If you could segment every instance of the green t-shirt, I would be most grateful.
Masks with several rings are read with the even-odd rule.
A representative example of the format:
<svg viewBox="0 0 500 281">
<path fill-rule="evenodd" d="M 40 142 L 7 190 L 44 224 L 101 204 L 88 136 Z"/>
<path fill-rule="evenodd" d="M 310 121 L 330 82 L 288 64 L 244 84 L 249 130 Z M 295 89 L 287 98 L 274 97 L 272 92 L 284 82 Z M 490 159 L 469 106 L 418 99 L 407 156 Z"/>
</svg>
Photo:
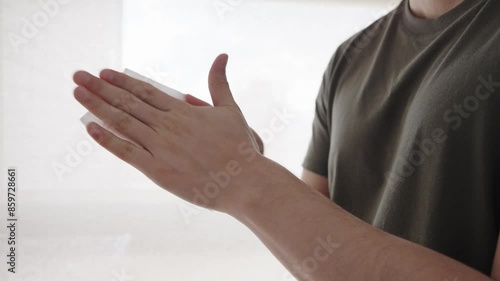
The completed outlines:
<svg viewBox="0 0 500 281">
<path fill-rule="evenodd" d="M 500 224 L 500 169 L 499 165 L 500 127 L 500 0 L 467 0 L 434 21 L 416 18 L 409 9 L 408 0 L 404 0 L 398 7 L 342 44 L 336 51 L 326 69 L 317 99 L 312 139 L 302 167 L 328 178 L 331 200 L 354 215 L 380 229 L 437 251 L 466 264 L 486 274 L 490 274 Z"/>
</svg>

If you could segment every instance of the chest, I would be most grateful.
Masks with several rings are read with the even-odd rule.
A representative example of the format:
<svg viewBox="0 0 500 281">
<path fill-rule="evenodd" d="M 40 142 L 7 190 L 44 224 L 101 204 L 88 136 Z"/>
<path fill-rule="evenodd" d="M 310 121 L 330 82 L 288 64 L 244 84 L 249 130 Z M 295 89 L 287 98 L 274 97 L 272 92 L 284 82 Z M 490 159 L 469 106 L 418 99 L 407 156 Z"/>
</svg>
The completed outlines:
<svg viewBox="0 0 500 281">
<path fill-rule="evenodd" d="M 368 157 L 374 158 L 378 157 L 385 161 L 394 156 L 397 150 L 408 151 L 414 148 L 415 144 L 428 139 L 439 142 L 453 135 L 462 142 L 473 140 L 484 131 L 486 126 L 489 130 L 495 130 L 500 94 L 500 71 L 498 61 L 481 54 L 474 54 L 467 49 L 462 52 L 418 54 L 392 69 L 389 64 L 378 64 L 371 60 L 365 60 L 346 72 L 342 81 L 337 87 L 331 113 L 331 153 L 338 155 L 345 153 L 352 155 L 360 153 Z"/>
</svg>

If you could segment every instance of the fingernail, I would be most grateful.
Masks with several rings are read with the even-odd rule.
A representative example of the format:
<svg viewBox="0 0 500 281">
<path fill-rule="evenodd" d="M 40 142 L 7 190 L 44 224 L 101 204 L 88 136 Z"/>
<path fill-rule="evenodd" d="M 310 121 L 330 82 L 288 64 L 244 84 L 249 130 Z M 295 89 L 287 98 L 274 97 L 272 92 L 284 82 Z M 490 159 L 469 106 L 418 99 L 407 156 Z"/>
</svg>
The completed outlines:
<svg viewBox="0 0 500 281">
<path fill-rule="evenodd" d="M 99 141 L 102 137 L 102 133 L 100 129 L 97 126 L 93 125 L 89 125 L 89 134 L 97 141 Z"/>
<path fill-rule="evenodd" d="M 82 83 L 86 83 L 90 81 L 91 77 L 88 73 L 83 71 L 79 71 L 79 73 L 78 71 L 75 77 L 78 82 Z"/>
<path fill-rule="evenodd" d="M 112 71 L 111 71 L 107 69 L 103 70 L 102 70 L 100 74 L 101 78 L 102 78 L 109 81 L 112 80 L 113 76 L 113 75 Z"/>
<path fill-rule="evenodd" d="M 75 96 L 78 100 L 82 101 L 86 101 L 88 100 L 90 96 L 88 92 L 83 88 L 81 87 L 77 87 L 75 90 Z"/>
<path fill-rule="evenodd" d="M 229 57 L 229 55 L 224 53 L 224 54 L 226 57 L 225 62 L 224 60 L 223 68 L 226 68 L 227 66 L 228 61 Z"/>
</svg>

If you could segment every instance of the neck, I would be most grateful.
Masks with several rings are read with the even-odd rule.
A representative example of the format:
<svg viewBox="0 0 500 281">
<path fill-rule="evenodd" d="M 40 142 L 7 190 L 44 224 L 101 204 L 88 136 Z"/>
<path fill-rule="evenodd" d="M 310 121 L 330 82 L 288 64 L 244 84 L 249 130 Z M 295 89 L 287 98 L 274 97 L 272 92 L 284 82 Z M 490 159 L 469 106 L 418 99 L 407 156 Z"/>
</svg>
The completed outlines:
<svg viewBox="0 0 500 281">
<path fill-rule="evenodd" d="M 410 8 L 413 14 L 417 17 L 427 19 L 434 19 L 446 13 L 457 6 L 465 0 L 410 0 Z"/>
</svg>

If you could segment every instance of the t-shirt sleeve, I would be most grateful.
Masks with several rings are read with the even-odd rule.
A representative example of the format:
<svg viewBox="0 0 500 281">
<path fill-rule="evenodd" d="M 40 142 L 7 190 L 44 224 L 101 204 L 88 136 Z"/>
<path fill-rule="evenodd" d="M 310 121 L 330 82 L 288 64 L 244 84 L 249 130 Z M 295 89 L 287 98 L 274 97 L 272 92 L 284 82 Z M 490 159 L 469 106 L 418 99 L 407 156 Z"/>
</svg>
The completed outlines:
<svg viewBox="0 0 500 281">
<path fill-rule="evenodd" d="M 336 59 L 335 59 L 339 52 L 338 50 L 330 61 L 324 73 L 318 94 L 317 95 L 315 105 L 315 113 L 312 125 L 312 134 L 306 154 L 304 161 L 303 159 L 302 167 L 315 173 L 327 177 L 328 175 L 328 162 L 330 146 L 330 131 L 331 115 L 330 113 L 332 105 L 332 88 L 333 70 Z"/>
</svg>

